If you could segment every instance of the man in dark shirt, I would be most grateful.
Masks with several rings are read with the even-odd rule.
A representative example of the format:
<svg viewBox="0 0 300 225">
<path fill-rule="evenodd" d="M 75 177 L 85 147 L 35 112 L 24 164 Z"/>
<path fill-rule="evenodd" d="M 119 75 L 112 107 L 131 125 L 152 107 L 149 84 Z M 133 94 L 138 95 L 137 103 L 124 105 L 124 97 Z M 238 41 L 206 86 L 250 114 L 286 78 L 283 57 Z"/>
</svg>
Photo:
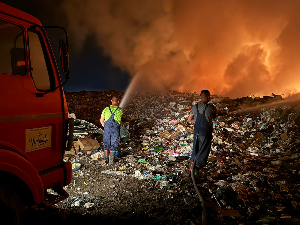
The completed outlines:
<svg viewBox="0 0 300 225">
<path fill-rule="evenodd" d="M 188 120 L 189 123 L 194 123 L 194 134 L 193 151 L 191 157 L 192 163 L 196 157 L 195 172 L 196 170 L 195 174 L 197 174 L 200 168 L 204 167 L 207 163 L 207 161 L 211 147 L 212 134 L 213 128 L 213 124 L 212 119 L 216 117 L 216 114 L 222 115 L 226 115 L 227 113 L 226 111 L 222 111 L 217 109 L 213 104 L 209 104 L 210 99 L 210 92 L 207 90 L 202 90 L 200 96 L 202 101 L 194 105 L 189 115 Z"/>
</svg>

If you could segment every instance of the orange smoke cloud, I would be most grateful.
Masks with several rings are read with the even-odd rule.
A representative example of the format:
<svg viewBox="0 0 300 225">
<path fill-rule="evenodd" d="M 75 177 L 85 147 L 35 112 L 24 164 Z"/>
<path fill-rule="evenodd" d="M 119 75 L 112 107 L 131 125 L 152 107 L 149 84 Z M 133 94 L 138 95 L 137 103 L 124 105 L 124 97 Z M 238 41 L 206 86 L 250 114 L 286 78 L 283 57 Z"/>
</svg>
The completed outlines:
<svg viewBox="0 0 300 225">
<path fill-rule="evenodd" d="M 158 84 L 160 88 L 187 92 L 198 92 L 202 89 L 209 89 L 212 93 L 232 97 L 239 97 L 252 94 L 257 95 L 268 95 L 273 92 L 278 94 L 300 92 L 300 81 L 298 73 L 300 72 L 300 22 L 300 0 L 268 0 L 264 1 L 258 0 L 162 0 L 124 0 L 120 1 L 112 0 L 103 1 L 95 0 L 80 1 L 76 0 L 66 0 L 63 5 L 63 9 L 68 13 L 69 27 L 80 48 L 89 35 L 96 35 L 99 45 L 112 58 L 113 63 L 134 76 L 138 72 L 146 78 L 147 82 L 154 81 L 154 87 Z"/>
</svg>

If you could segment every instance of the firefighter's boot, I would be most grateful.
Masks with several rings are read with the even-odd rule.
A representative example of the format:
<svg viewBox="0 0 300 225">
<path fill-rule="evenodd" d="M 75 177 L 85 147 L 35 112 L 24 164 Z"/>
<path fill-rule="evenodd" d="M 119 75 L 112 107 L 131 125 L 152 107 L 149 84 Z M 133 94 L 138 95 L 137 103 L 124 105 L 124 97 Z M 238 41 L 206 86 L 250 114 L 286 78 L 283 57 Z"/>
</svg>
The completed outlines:
<svg viewBox="0 0 300 225">
<path fill-rule="evenodd" d="M 112 165 L 114 160 L 116 151 L 110 151 L 109 156 L 109 165 Z"/>
</svg>

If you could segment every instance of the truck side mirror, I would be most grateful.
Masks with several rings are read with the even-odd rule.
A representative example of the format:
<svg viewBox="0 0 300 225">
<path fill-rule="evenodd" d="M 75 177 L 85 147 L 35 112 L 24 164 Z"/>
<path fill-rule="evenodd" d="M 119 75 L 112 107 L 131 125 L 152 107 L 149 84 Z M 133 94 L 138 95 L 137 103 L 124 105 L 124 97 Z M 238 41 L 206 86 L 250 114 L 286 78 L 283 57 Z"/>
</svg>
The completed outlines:
<svg viewBox="0 0 300 225">
<path fill-rule="evenodd" d="M 24 48 L 12 48 L 10 54 L 11 52 L 11 60 L 12 74 L 15 75 L 25 75 L 26 73 L 26 66 L 25 61 Z"/>
<path fill-rule="evenodd" d="M 69 75 L 69 57 L 68 50 L 64 41 L 65 40 L 60 40 L 59 44 L 60 58 L 61 62 L 62 70 L 65 76 L 66 80 L 68 80 L 70 76 Z"/>
</svg>

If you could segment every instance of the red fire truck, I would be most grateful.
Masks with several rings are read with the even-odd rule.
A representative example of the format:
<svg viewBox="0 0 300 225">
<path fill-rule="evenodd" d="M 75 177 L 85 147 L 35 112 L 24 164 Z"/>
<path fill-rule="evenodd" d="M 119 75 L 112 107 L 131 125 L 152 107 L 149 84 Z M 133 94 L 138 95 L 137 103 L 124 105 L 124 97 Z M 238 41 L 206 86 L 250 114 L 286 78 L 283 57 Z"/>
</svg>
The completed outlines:
<svg viewBox="0 0 300 225">
<path fill-rule="evenodd" d="M 13 217 L 14 224 L 19 224 L 20 219 L 21 205 L 33 205 L 41 203 L 51 205 L 68 197 L 67 193 L 63 190 L 63 186 L 67 185 L 71 182 L 72 176 L 71 164 L 63 161 L 65 150 L 72 146 L 72 129 L 74 122 L 68 118 L 68 108 L 62 87 L 69 78 L 68 42 L 67 33 L 64 28 L 51 26 L 44 27 L 37 18 L 0 2 L 0 216 L 0 224 L 9 224 L 1 222 Z M 46 31 L 48 29 L 62 29 L 65 33 L 63 39 L 59 43 L 60 56 L 62 71 L 66 79 L 62 82 L 53 52 Z"/>
</svg>

